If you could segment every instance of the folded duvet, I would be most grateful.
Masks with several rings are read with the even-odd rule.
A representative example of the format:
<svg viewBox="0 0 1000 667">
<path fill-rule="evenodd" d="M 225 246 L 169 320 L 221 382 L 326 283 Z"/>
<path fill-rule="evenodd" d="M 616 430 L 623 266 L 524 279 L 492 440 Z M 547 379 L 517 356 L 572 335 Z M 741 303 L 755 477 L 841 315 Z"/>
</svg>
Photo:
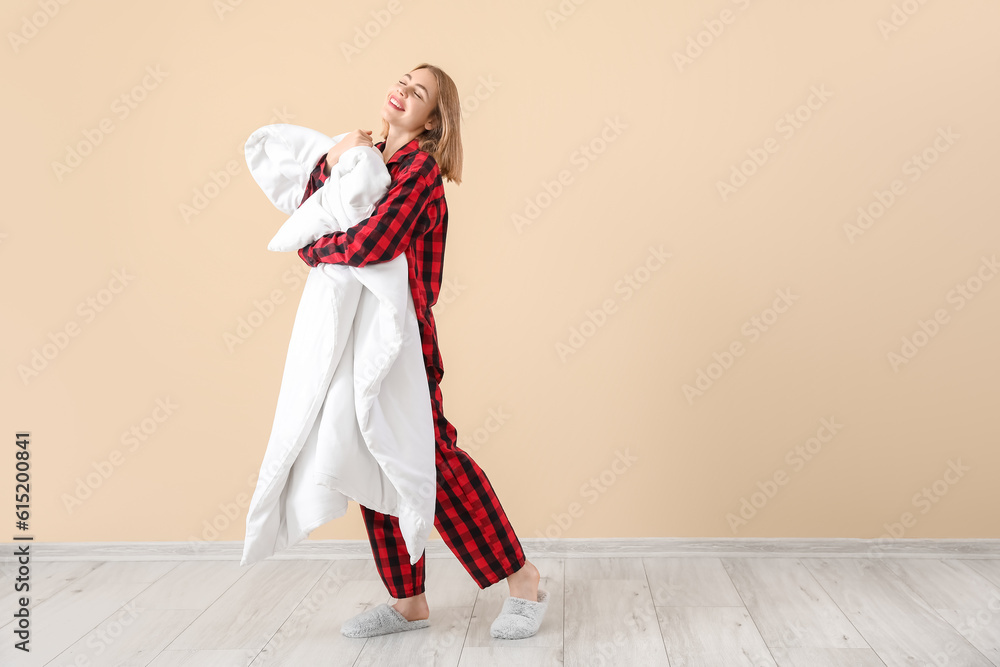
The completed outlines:
<svg viewBox="0 0 1000 667">
<path fill-rule="evenodd" d="M 309 269 L 292 330 L 272 428 L 246 521 L 246 534 L 241 565 L 249 565 L 298 543 L 319 526 L 346 513 L 349 499 L 380 512 L 397 516 L 412 565 L 420 558 L 433 525 L 436 496 L 434 433 L 429 389 L 414 305 L 408 283 L 408 261 L 403 253 L 392 260 L 360 267 L 323 263 Z M 267 247 L 276 251 L 295 251 L 329 232 L 342 231 L 368 218 L 392 181 L 378 148 L 356 145 L 343 153 L 324 185 L 299 206 L 313 167 L 346 133 L 332 137 L 305 127 L 276 123 L 257 129 L 245 143 L 246 160 L 251 174 L 270 201 L 289 217 Z"/>
</svg>

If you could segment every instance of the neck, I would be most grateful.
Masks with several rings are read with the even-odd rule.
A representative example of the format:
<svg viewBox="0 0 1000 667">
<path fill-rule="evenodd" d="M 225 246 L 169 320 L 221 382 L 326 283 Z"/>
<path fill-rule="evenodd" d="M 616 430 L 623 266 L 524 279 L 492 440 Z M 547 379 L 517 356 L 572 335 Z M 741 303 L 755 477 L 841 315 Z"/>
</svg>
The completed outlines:
<svg viewBox="0 0 1000 667">
<path fill-rule="evenodd" d="M 392 156 L 397 150 L 411 141 L 422 133 L 422 129 L 414 131 L 404 131 L 390 125 L 388 133 L 383 150 L 383 159 L 386 164 L 390 160 Z"/>
</svg>

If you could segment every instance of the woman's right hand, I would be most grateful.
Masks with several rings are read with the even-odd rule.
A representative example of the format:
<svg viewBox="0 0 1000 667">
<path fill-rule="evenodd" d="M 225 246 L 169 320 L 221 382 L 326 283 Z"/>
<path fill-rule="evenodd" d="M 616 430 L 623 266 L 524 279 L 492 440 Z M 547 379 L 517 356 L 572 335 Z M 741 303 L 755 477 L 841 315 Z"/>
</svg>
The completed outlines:
<svg viewBox="0 0 1000 667">
<path fill-rule="evenodd" d="M 341 155 L 350 148 L 357 146 L 373 146 L 373 142 L 371 137 L 372 131 L 368 130 L 357 129 L 347 133 L 339 142 L 335 144 L 327 154 L 326 163 L 326 175 L 329 176 L 334 165 L 338 162 Z"/>
</svg>

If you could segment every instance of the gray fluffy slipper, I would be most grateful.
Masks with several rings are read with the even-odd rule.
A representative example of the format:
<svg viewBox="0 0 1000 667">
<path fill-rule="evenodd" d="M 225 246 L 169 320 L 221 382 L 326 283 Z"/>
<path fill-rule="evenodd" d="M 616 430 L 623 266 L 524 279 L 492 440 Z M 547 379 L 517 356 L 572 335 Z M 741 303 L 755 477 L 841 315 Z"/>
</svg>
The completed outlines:
<svg viewBox="0 0 1000 667">
<path fill-rule="evenodd" d="M 535 634 L 539 628 L 547 608 L 549 595 L 546 590 L 538 589 L 537 594 L 537 602 L 515 597 L 508 597 L 504 602 L 503 608 L 491 626 L 491 637 L 505 639 L 520 639 L 529 637 Z"/>
<path fill-rule="evenodd" d="M 430 625 L 429 619 L 424 619 L 409 621 L 393 607 L 386 603 L 382 603 L 347 620 L 342 624 L 341 632 L 344 636 L 353 637 L 368 637 L 427 627 Z"/>
</svg>

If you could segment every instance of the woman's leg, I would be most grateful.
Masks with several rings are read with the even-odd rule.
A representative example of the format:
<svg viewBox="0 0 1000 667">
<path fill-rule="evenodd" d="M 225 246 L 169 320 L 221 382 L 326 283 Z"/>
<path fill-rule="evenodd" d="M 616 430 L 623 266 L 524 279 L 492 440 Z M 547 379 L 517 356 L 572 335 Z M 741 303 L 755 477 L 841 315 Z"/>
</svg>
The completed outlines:
<svg viewBox="0 0 1000 667">
<path fill-rule="evenodd" d="M 457 430 L 444 416 L 442 394 L 439 386 L 433 379 L 429 379 L 436 443 L 437 493 L 435 513 L 435 526 L 445 542 L 479 586 L 485 588 L 521 570 L 526 561 L 522 547 L 486 475 L 466 451 L 457 448 Z M 362 506 L 362 511 L 379 574 L 391 595 L 398 599 L 419 596 L 424 592 L 424 555 L 412 566 L 399 528 L 398 517 L 383 514 Z"/>
<path fill-rule="evenodd" d="M 410 565 L 408 552 L 400 530 L 398 517 L 381 513 L 359 504 L 364 519 L 378 572 L 390 595 L 398 599 L 415 597 L 424 593 L 424 555 L 414 564 Z"/>
</svg>

